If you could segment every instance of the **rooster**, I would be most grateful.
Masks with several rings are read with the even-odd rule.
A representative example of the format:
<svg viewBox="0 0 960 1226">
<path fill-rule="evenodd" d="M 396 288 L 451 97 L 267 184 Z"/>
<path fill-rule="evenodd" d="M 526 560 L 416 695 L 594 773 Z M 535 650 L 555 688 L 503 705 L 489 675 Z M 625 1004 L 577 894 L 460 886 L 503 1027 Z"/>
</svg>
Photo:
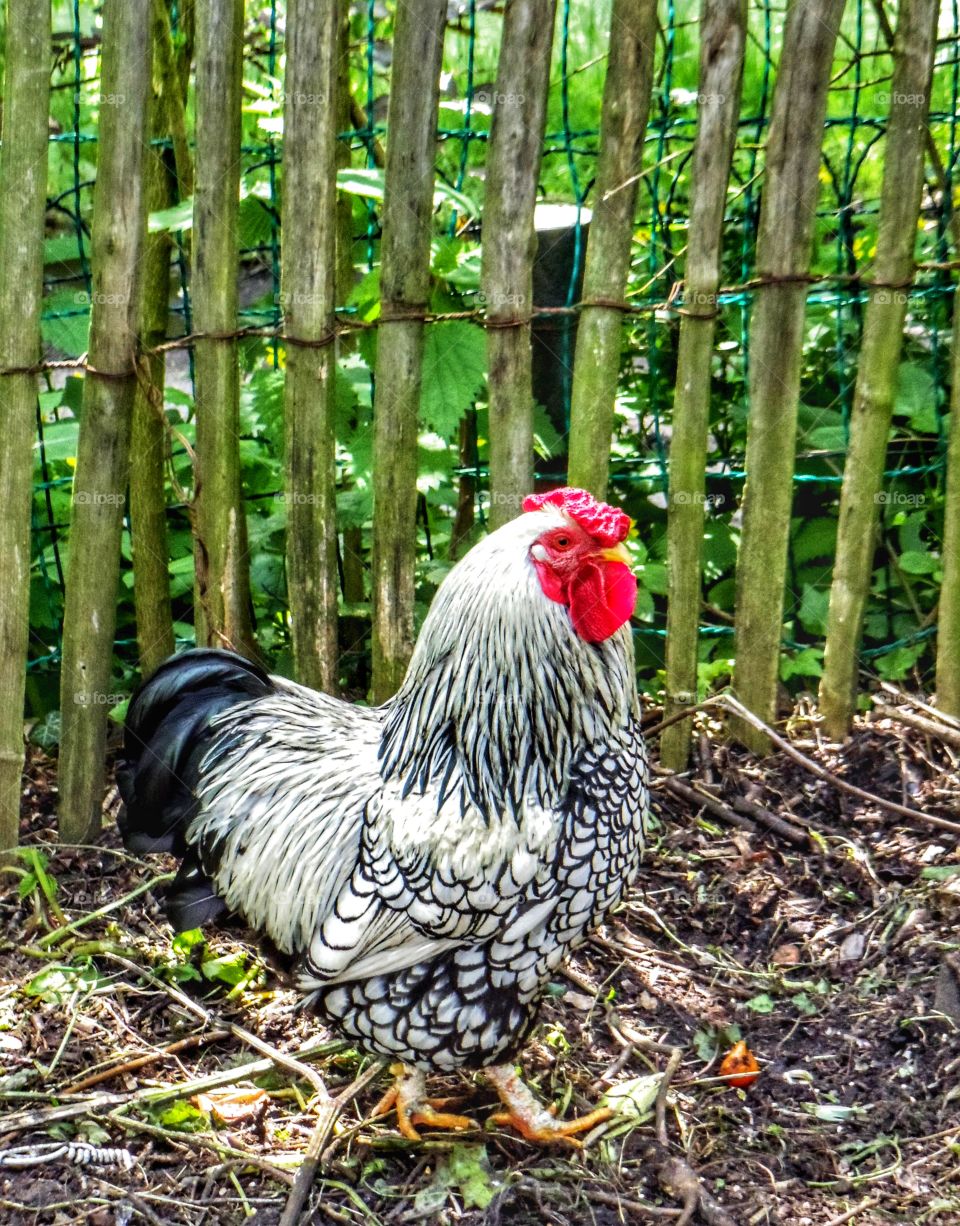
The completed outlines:
<svg viewBox="0 0 960 1226">
<path fill-rule="evenodd" d="M 436 593 L 399 692 L 381 708 L 358 707 L 275 676 L 233 653 L 205 648 L 169 658 L 129 703 L 119 781 L 125 808 L 119 823 L 128 849 L 172 852 L 183 861 L 165 902 L 170 921 L 181 931 L 235 912 L 292 958 L 309 1006 L 362 1047 L 392 1061 L 397 1083 L 382 1105 L 396 1107 L 400 1131 L 416 1139 L 418 1126 L 469 1127 L 472 1120 L 438 1110 L 425 1094 L 425 1072 L 483 1068 L 506 1107 L 500 1119 L 534 1141 L 566 1140 L 603 1117 L 603 1110 L 563 1123 L 541 1107 L 510 1063 L 535 1021 L 538 1004 L 553 973 L 620 899 L 639 865 L 647 804 L 647 766 L 640 728 L 630 625 L 637 587 L 623 542 L 631 525 L 627 515 L 579 490 L 563 489 L 527 497 L 522 514 L 478 543 L 449 574 Z"/>
</svg>

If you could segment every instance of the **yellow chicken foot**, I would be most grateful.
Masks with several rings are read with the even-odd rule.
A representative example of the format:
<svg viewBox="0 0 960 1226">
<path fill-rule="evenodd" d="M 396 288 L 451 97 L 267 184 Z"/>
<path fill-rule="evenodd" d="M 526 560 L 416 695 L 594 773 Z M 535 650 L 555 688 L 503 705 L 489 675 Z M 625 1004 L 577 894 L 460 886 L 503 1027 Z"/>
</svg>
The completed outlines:
<svg viewBox="0 0 960 1226">
<path fill-rule="evenodd" d="M 528 1140 L 543 1143 L 566 1143 L 579 1148 L 580 1143 L 573 1134 L 587 1131 L 611 1117 L 613 1113 L 609 1108 L 599 1108 L 584 1116 L 567 1121 L 557 1121 L 553 1108 L 544 1108 L 510 1064 L 487 1067 L 484 1072 L 495 1088 L 507 1110 L 492 1116 L 495 1123 L 512 1127 Z"/>
<path fill-rule="evenodd" d="M 421 1136 L 414 1125 L 446 1129 L 458 1131 L 480 1127 L 477 1122 L 468 1117 L 439 1110 L 454 1100 L 446 1099 L 428 1099 L 426 1095 L 425 1074 L 417 1069 L 409 1068 L 400 1062 L 390 1066 L 390 1071 L 396 1078 L 394 1086 L 387 1092 L 374 1109 L 373 1116 L 383 1115 L 395 1108 L 397 1113 L 398 1130 L 409 1140 L 420 1140 Z"/>
</svg>

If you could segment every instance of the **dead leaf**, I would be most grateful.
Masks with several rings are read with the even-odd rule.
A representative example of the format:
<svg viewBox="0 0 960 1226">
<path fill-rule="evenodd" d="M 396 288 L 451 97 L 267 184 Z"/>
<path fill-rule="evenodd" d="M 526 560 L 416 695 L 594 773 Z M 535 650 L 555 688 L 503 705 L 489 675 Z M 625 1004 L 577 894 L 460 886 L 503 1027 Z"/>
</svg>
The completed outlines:
<svg viewBox="0 0 960 1226">
<path fill-rule="evenodd" d="M 774 949 L 772 955 L 772 960 L 774 964 L 781 966 L 795 966 L 799 964 L 801 960 L 801 953 L 800 949 L 796 944 L 788 943 L 783 943 Z"/>
<path fill-rule="evenodd" d="M 201 1112 L 216 1119 L 225 1124 L 231 1124 L 257 1117 L 263 1113 L 269 1101 L 269 1097 L 263 1090 L 256 1088 L 227 1087 L 221 1090 L 214 1090 L 194 1095 L 191 1101 Z"/>
</svg>

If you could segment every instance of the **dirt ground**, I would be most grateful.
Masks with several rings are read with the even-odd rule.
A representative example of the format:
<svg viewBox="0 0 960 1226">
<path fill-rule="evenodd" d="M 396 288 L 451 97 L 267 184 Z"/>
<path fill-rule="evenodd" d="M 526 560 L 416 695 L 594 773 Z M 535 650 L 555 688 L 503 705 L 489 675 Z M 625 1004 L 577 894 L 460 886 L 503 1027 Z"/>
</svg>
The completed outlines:
<svg viewBox="0 0 960 1226">
<path fill-rule="evenodd" d="M 437 1079 L 436 1092 L 456 1096 L 480 1127 L 465 1134 L 429 1132 L 419 1144 L 401 1139 L 391 1115 L 369 1118 L 390 1077 L 381 1070 L 346 1101 L 303 1220 L 321 1223 L 597 1223 L 682 1221 L 682 1188 L 673 1187 L 653 1115 L 658 1090 L 670 1155 L 683 1156 L 711 1197 L 687 1221 L 746 1226 L 876 1226 L 897 1221 L 937 1226 L 960 1223 L 960 829 L 936 828 L 840 790 L 782 753 L 760 760 L 724 747 L 704 721 L 697 767 L 685 781 L 718 801 L 709 811 L 660 776 L 655 792 L 656 824 L 636 891 L 556 982 L 522 1062 L 530 1085 L 565 1116 L 591 1109 L 608 1090 L 618 1112 L 588 1136 L 584 1149 L 538 1148 L 487 1122 L 496 1099 L 481 1077 Z M 0 1217 L 3 1223 L 210 1224 L 278 1222 L 315 1123 L 310 1080 L 270 1056 L 322 1044 L 309 1063 L 334 1095 L 353 1085 L 370 1063 L 297 1008 L 297 995 L 262 963 L 250 933 L 209 933 L 206 945 L 173 940 L 150 882 L 172 866 L 161 858 L 142 861 L 123 852 L 110 817 L 96 847 L 56 847 L 50 762 L 37 752 L 30 762 L 24 842 L 29 847 L 0 899 Z M 864 721 L 842 751 L 819 744 L 815 722 L 800 711 L 789 725 L 791 744 L 848 783 L 951 824 L 960 814 L 960 731 L 930 734 L 892 719 Z M 724 1052 L 742 1037 L 762 1066 L 755 1084 L 737 1089 L 716 1075 Z M 680 1060 L 666 1089 L 662 1079 L 674 1048 Z"/>
</svg>

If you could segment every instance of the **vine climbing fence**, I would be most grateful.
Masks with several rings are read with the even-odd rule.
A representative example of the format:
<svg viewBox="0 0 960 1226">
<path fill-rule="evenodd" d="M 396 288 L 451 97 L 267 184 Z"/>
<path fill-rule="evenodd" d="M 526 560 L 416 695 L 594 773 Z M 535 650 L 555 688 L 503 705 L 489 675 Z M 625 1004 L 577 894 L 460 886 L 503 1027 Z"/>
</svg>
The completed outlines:
<svg viewBox="0 0 960 1226">
<path fill-rule="evenodd" d="M 5 410 L 23 413 L 23 379 L 32 380 L 33 479 L 30 495 L 29 639 L 6 638 L 11 678 L 26 657 L 26 710 L 33 738 L 47 747 L 63 739 L 65 832 L 79 838 L 97 823 L 107 729 L 139 675 L 175 646 L 226 642 L 319 686 L 386 698 L 401 674 L 417 624 L 439 582 L 478 533 L 512 515 L 531 482 L 579 481 L 623 505 L 637 523 L 631 547 L 641 585 L 634 622 L 640 684 L 677 711 L 728 678 L 761 716 L 774 717 L 783 694 L 821 686 L 836 560 L 856 499 L 870 544 L 852 648 L 837 625 L 834 656 L 858 666 L 830 692 L 840 732 L 866 676 L 941 688 L 947 708 L 960 702 L 956 662 L 937 657 L 937 623 L 954 616 L 947 475 L 956 248 L 953 230 L 960 84 L 960 14 L 956 0 L 825 0 L 689 2 L 549 0 L 359 3 L 142 0 L 7 2 L 3 166 L 31 119 L 9 103 L 29 54 L 49 80 L 40 362 L 0 337 Z M 891 362 L 879 408 L 863 389 L 865 328 Z M 9 842 L 20 701 L 4 737 L 12 767 L 1 786 Z M 675 765 L 686 757 L 686 721 L 665 748 Z M 854 490 L 845 460 L 853 444 L 866 485 Z M 1 243 L 20 205 L 8 203 L 0 218 Z M 884 172 L 896 138 L 899 187 Z M 25 30 L 51 32 L 25 50 Z M 120 467 L 104 482 L 105 453 Z"/>
</svg>

